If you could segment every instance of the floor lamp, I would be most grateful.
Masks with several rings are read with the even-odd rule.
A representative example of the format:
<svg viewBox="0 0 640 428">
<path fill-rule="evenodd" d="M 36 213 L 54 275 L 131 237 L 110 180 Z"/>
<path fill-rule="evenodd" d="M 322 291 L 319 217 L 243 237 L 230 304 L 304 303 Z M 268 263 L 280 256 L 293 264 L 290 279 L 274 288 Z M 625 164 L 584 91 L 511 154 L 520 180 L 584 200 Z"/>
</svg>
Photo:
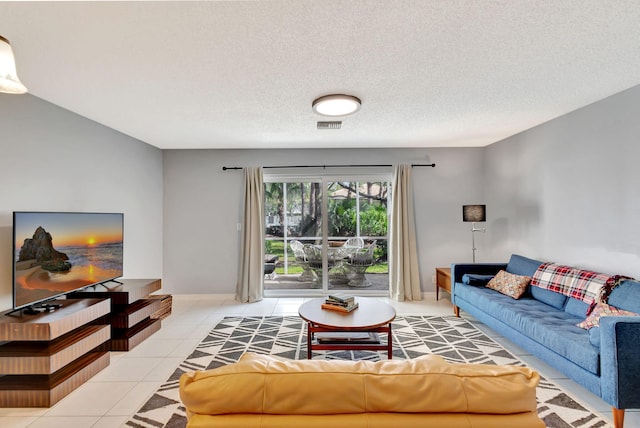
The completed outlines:
<svg viewBox="0 0 640 428">
<path fill-rule="evenodd" d="M 477 228 L 475 224 L 477 222 L 486 222 L 486 205 L 463 205 L 463 222 L 472 222 L 472 245 L 473 263 L 475 263 L 475 254 L 476 250 L 475 243 L 475 232 L 484 232 L 487 230 L 484 228 Z"/>
</svg>

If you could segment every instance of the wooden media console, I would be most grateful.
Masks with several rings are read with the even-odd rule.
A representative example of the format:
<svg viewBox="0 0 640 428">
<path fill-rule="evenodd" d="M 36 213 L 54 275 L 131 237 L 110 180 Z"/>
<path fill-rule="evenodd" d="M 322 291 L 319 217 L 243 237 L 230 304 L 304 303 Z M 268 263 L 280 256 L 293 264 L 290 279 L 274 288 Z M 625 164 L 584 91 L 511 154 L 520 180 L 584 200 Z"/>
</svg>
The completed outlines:
<svg viewBox="0 0 640 428">
<path fill-rule="evenodd" d="M 148 296 L 161 288 L 161 279 L 126 279 L 119 283 L 113 282 L 94 286 L 69 294 L 67 298 L 54 301 L 61 306 L 52 312 L 42 312 L 32 315 L 21 312 L 16 315 L 0 315 L 0 407 L 50 407 L 109 365 L 109 351 L 128 351 L 160 329 L 162 323 L 157 314 L 170 313 L 171 296 Z"/>
<path fill-rule="evenodd" d="M 108 300 L 100 299 L 68 299 L 56 301 L 62 306 L 53 312 L 45 312 L 34 315 L 6 316 L 0 317 L 0 381 L 0 407 L 50 407 L 103 369 L 108 366 L 110 361 L 108 352 L 99 350 L 100 346 L 111 338 L 109 325 L 91 324 L 110 312 L 110 304 Z"/>
</svg>

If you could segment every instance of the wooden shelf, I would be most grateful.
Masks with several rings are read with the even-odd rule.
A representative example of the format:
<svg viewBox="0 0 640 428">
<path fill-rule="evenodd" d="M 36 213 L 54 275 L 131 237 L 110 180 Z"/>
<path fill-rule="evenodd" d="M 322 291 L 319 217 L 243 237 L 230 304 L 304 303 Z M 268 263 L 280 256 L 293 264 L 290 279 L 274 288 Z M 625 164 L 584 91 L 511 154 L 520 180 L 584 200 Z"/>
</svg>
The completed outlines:
<svg viewBox="0 0 640 428">
<path fill-rule="evenodd" d="M 88 325 L 79 328 L 53 341 L 34 342 L 20 341 L 8 342 L 0 346 L 0 373 L 8 375 L 29 374 L 52 374 L 80 357 L 106 342 L 110 339 L 110 327 L 106 325 Z"/>
<path fill-rule="evenodd" d="M 129 351 L 156 332 L 161 328 L 161 319 L 148 319 L 128 329 L 116 329 L 112 330 L 112 337 L 108 344 L 110 351 Z"/>
<path fill-rule="evenodd" d="M 54 302 L 62 305 L 62 307 L 52 312 L 45 312 L 35 315 L 29 315 L 25 314 L 0 317 L 0 341 L 51 341 L 110 312 L 110 300 L 96 298 L 90 299 L 74 299 L 59 300 Z"/>
<path fill-rule="evenodd" d="M 122 284 L 110 283 L 89 287 L 81 291 L 70 294 L 75 298 L 83 298 L 110 297 L 111 303 L 113 309 L 121 305 L 129 305 L 161 289 L 161 279 L 121 279 Z"/>
<path fill-rule="evenodd" d="M 161 300 L 142 299 L 125 307 L 117 313 L 111 313 L 111 325 L 115 328 L 130 328 L 143 321 L 148 318 L 161 308 Z"/>
<path fill-rule="evenodd" d="M 112 339 L 108 343 L 108 350 L 115 351 L 129 351 L 161 328 L 160 320 L 149 321 L 150 317 L 161 308 L 162 301 L 157 299 L 145 299 L 152 293 L 161 289 L 161 279 L 124 279 L 119 281 L 123 284 L 109 283 L 102 285 L 87 288 L 79 292 L 73 293 L 73 297 L 102 297 L 111 299 L 111 315 L 105 318 L 112 325 L 111 335 Z"/>
<path fill-rule="evenodd" d="M 51 375 L 8 375 L 0 377 L 0 407 L 50 407 L 109 365 L 109 352 L 93 352 L 84 355 L 55 373 Z"/>
</svg>

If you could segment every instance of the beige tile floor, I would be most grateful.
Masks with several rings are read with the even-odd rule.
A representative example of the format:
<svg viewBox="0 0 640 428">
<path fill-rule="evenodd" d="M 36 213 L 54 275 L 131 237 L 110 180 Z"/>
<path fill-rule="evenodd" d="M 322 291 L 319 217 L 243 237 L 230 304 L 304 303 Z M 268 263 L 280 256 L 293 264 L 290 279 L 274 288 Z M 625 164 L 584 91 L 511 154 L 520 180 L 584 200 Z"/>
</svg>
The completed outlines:
<svg viewBox="0 0 640 428">
<path fill-rule="evenodd" d="M 128 353 L 118 352 L 111 353 L 111 363 L 107 368 L 51 408 L 10 408 L 0 409 L 0 427 L 5 428 L 77 428 L 107 428 L 122 427 L 125 423 L 172 373 L 175 368 L 188 355 L 215 324 L 225 316 L 232 315 L 297 315 L 298 307 L 306 298 L 268 298 L 254 304 L 241 304 L 234 301 L 231 295 L 201 295 L 195 296 L 173 295 L 173 314 L 162 322 L 162 329 Z M 474 322 L 485 332 L 543 375 L 553 380 L 581 401 L 611 421 L 610 409 L 607 404 L 560 373 L 498 335 L 480 323 Z M 424 300 L 417 302 L 397 302 L 382 298 L 395 307 L 398 314 L 450 315 L 452 310 L 446 294 L 437 302 L 434 293 L 427 293 Z M 626 411 L 625 428 L 640 427 L 640 411 Z"/>
</svg>

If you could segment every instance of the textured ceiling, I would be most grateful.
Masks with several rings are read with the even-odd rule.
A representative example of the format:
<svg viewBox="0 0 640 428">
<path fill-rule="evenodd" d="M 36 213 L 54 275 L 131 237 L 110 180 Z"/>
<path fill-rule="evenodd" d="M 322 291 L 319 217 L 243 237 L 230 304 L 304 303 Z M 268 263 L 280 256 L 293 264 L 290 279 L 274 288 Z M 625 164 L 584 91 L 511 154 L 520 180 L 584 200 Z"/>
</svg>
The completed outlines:
<svg viewBox="0 0 640 428">
<path fill-rule="evenodd" d="M 0 2 L 0 33 L 11 41 L 16 56 L 19 76 L 31 94 L 158 147 L 167 148 L 412 147 L 484 146 L 640 83 L 640 5 L 638 1 L 551 0 L 519 1 L 442 0 L 372 1 L 271 1 L 242 2 Z M 333 93 L 349 93 L 362 99 L 362 110 L 344 118 L 341 130 L 316 130 L 316 121 L 327 119 L 314 114 L 310 106 L 315 97 Z"/>
</svg>

